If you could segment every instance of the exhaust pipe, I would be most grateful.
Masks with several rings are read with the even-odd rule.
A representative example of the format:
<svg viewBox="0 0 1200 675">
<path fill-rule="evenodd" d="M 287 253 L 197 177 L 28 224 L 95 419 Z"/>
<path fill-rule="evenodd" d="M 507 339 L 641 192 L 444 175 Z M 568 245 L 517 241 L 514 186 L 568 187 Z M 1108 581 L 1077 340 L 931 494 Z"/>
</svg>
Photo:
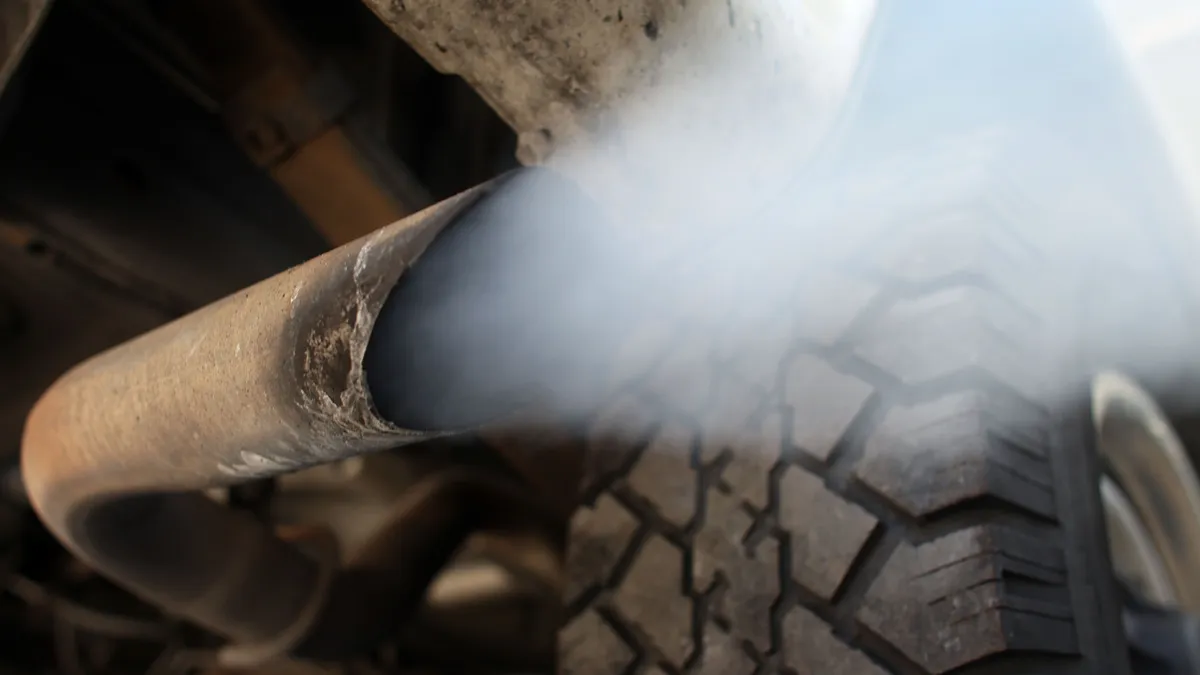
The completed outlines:
<svg viewBox="0 0 1200 675">
<path fill-rule="evenodd" d="M 23 437 L 22 472 L 32 505 L 51 531 L 81 559 L 146 600 L 242 645 L 246 662 L 285 653 L 304 657 L 343 658 L 370 648 L 416 608 L 428 583 L 469 533 L 535 515 L 561 538 L 561 519 L 527 502 L 521 515 L 512 513 L 519 492 L 501 482 L 454 475 L 418 492 L 389 529 L 388 560 L 337 569 L 276 536 L 265 524 L 203 497 L 201 491 L 426 440 L 502 419 L 547 386 L 535 373 L 566 372 L 578 383 L 603 360 L 594 349 L 586 359 L 537 344 L 573 330 L 562 325 L 563 303 L 595 302 L 610 291 L 589 285 L 596 277 L 572 269 L 571 252 L 604 245 L 596 208 L 569 185 L 546 172 L 525 170 L 499 178 L 217 302 L 79 365 L 48 389 L 29 416 Z M 553 393 L 578 405 L 580 388 Z M 501 310 L 464 317 L 460 311 L 489 306 Z M 517 245 L 527 254 L 506 263 Z"/>
</svg>

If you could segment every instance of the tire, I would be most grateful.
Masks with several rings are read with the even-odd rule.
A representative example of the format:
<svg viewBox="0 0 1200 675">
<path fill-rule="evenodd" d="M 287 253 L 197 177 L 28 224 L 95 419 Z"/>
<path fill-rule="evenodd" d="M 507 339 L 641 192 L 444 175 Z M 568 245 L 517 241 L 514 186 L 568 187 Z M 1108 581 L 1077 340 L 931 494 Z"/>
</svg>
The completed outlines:
<svg viewBox="0 0 1200 675">
<path fill-rule="evenodd" d="M 740 286 L 732 297 L 789 299 L 758 311 L 731 302 L 723 315 L 713 312 L 723 282 L 697 291 L 711 307 L 698 319 L 686 311 L 635 330 L 624 357 L 631 381 L 589 427 L 586 500 L 570 524 L 566 623 L 560 634 L 559 671 L 575 675 L 788 673 L 830 675 L 978 673 L 1129 673 L 1129 664 L 1100 505 L 1087 390 L 1089 372 L 1112 359 L 1087 334 L 1109 318 L 1096 313 L 1091 285 L 1159 244 L 1136 210 L 1120 213 L 1130 192 L 1089 171 L 1089 150 L 1050 126 L 1006 124 L 1002 118 L 957 119 L 930 133 L 885 138 L 869 113 L 848 124 L 814 174 L 831 177 L 739 229 L 832 232 L 814 256 L 790 247 L 764 277 L 795 292 Z M 1070 227 L 1101 218 L 1113 223 L 1117 268 L 1100 265 Z M 1168 288 L 1158 270 L 1115 277 L 1132 288 Z M 718 337 L 750 322 L 753 341 L 731 348 Z M 770 260 L 779 247 L 763 246 L 758 253 Z M 861 107 L 872 107 L 869 77 Z M 1071 16 L 1076 31 L 1097 30 Z M 1049 19 L 1045 40 L 1062 27 Z"/>
<path fill-rule="evenodd" d="M 1059 344 L 1061 319 L 1072 316 L 1043 284 L 1019 285 L 1053 262 L 1013 218 L 997 207 L 998 172 L 1014 143 L 1011 136 L 984 133 L 948 141 L 880 164 L 881 178 L 903 167 L 904 180 L 865 197 L 885 218 L 854 220 L 854 227 L 870 233 L 846 266 L 817 269 L 798 265 L 799 306 L 777 308 L 778 337 L 726 354 L 706 341 L 714 331 L 692 325 L 658 326 L 632 352 L 655 365 L 617 398 L 591 428 L 589 493 L 570 530 L 568 622 L 560 635 L 560 672 L 582 675 L 691 672 L 720 674 L 790 672 L 805 674 L 944 673 L 976 666 L 997 673 L 1116 673 L 1128 670 L 1099 502 L 1084 378 Z M 822 307 L 805 321 L 803 297 L 814 304 L 838 297 L 838 312 Z M 1079 385 L 1067 391 L 1045 385 L 1069 380 Z"/>
</svg>

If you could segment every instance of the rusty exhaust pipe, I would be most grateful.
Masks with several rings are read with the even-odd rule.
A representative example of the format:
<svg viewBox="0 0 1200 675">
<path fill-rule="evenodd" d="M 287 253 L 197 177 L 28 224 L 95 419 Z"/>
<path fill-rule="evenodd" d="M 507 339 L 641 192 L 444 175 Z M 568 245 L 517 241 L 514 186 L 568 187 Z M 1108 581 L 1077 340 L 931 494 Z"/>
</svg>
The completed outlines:
<svg viewBox="0 0 1200 675">
<path fill-rule="evenodd" d="M 418 503 L 390 527 L 389 563 L 335 569 L 276 536 L 266 525 L 205 498 L 198 491 L 409 444 L 492 421 L 529 400 L 529 391 L 547 385 L 529 372 L 593 372 L 600 360 L 576 358 L 537 342 L 563 336 L 563 325 L 549 326 L 564 303 L 595 302 L 599 296 L 571 267 L 570 252 L 603 245 L 602 226 L 584 216 L 597 212 L 573 187 L 543 171 L 522 171 L 485 184 L 190 314 L 75 367 L 46 392 L 28 418 L 23 440 L 22 471 L 31 503 L 51 531 L 80 558 L 146 600 L 230 639 L 248 662 L 284 653 L 313 658 L 345 658 L 370 648 L 415 609 L 431 579 L 470 531 L 500 526 L 517 491 L 499 483 L 451 477 L 413 497 Z M 460 311 L 490 305 L 501 309 L 465 320 Z M 517 245 L 527 252 L 518 262 L 503 263 Z M 553 394 L 580 403 L 578 388 Z"/>
</svg>

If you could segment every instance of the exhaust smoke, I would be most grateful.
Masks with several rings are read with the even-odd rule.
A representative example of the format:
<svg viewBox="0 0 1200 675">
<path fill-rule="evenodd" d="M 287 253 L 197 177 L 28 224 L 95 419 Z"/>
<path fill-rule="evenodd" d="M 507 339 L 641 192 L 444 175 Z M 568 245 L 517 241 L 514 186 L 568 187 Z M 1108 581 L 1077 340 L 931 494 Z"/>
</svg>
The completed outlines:
<svg viewBox="0 0 1200 675">
<path fill-rule="evenodd" d="M 861 415 L 884 419 L 887 405 L 918 405 L 967 370 L 987 372 L 998 388 L 1046 411 L 1075 403 L 1086 372 L 1104 367 L 1122 368 L 1153 388 L 1172 389 L 1194 366 L 1193 215 L 1171 150 L 1111 26 L 1092 2 L 760 2 L 701 2 L 678 21 L 645 25 L 646 38 L 664 44 L 652 77 L 567 138 L 542 137 L 545 163 L 585 193 L 563 199 L 573 189 L 551 176 L 512 178 L 495 200 L 460 276 L 470 280 L 425 302 L 421 321 L 397 313 L 394 321 L 436 327 L 453 353 L 415 380 L 438 383 L 440 394 L 421 393 L 429 414 L 395 422 L 422 428 L 462 428 L 532 401 L 556 414 L 593 410 L 635 380 L 644 383 L 636 403 L 609 403 L 617 432 L 636 438 L 646 426 L 685 418 L 725 440 L 745 437 L 748 419 L 785 418 L 788 436 L 821 447 L 849 426 L 838 401 L 872 402 Z M 375 351 L 366 364 L 377 398 L 411 377 Z M 430 359 L 409 353 L 409 365 Z"/>
</svg>

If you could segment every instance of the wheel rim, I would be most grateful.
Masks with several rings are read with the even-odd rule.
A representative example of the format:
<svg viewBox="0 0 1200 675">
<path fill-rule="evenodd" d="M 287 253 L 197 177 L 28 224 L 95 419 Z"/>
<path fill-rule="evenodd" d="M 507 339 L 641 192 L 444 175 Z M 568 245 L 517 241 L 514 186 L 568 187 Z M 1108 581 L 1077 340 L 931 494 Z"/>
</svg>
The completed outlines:
<svg viewBox="0 0 1200 675">
<path fill-rule="evenodd" d="M 1167 606 L 1177 605 L 1178 601 L 1163 560 L 1154 546 L 1150 533 L 1141 521 L 1140 516 L 1121 487 L 1110 476 L 1103 476 L 1100 486 L 1114 567 L 1120 577 L 1140 596 L 1156 604 Z"/>
<path fill-rule="evenodd" d="M 1092 403 L 1098 449 L 1106 468 L 1100 487 L 1114 565 L 1118 574 L 1148 601 L 1189 611 L 1200 611 L 1200 576 L 1194 572 L 1200 568 L 1200 482 L 1179 438 L 1151 396 L 1124 375 L 1104 372 L 1093 380 Z"/>
</svg>

